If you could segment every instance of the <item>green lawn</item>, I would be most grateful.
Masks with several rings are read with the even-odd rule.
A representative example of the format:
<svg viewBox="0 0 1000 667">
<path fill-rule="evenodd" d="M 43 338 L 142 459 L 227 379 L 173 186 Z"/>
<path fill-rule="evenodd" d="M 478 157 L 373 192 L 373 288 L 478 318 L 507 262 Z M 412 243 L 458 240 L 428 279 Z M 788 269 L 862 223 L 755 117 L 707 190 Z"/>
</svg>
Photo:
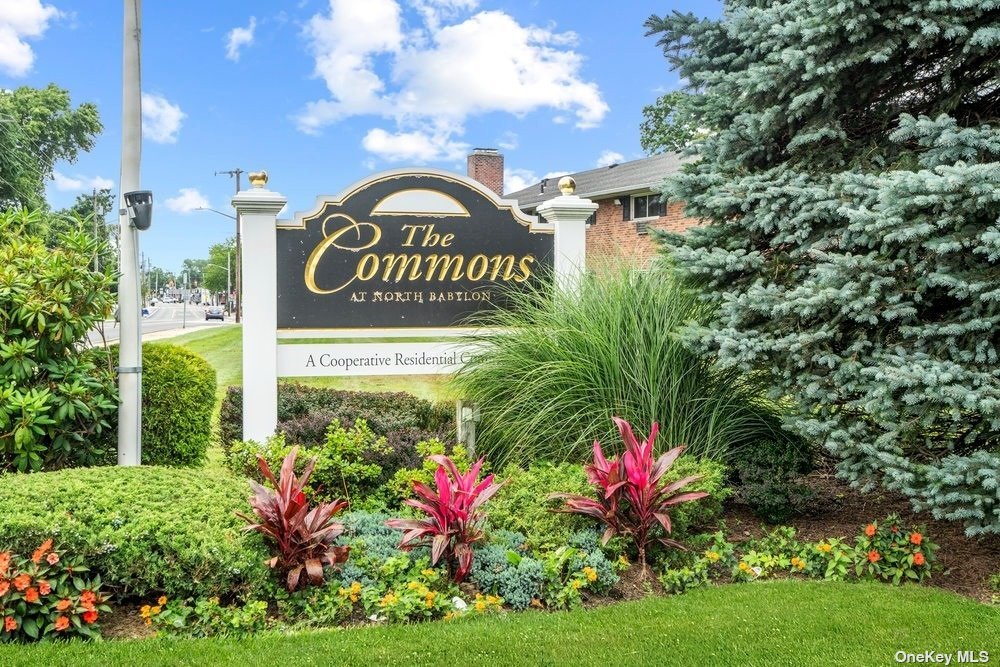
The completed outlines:
<svg viewBox="0 0 1000 667">
<path fill-rule="evenodd" d="M 227 386 L 242 383 L 242 373 L 241 326 L 228 326 L 192 332 L 163 341 L 184 347 L 205 357 L 216 368 L 218 379 L 217 404 L 221 402 Z M 324 377 L 288 379 L 310 385 L 350 390 L 371 391 L 404 391 L 429 400 L 452 400 L 446 384 L 447 376 L 425 375 L 409 376 L 363 377 Z M 337 342 L 353 342 L 349 340 Z"/>
<path fill-rule="evenodd" d="M 893 588 L 886 585 L 786 581 L 713 587 L 674 597 L 658 598 L 569 613 L 526 612 L 460 622 L 308 632 L 289 636 L 271 634 L 236 640 L 155 640 L 107 643 L 91 646 L 74 645 L 0 646 L 0 665 L 347 665 L 428 664 L 455 665 L 790 665 L 893 665 L 895 652 L 987 650 L 994 661 L 1000 656 L 1000 610 L 931 588 Z"/>
</svg>

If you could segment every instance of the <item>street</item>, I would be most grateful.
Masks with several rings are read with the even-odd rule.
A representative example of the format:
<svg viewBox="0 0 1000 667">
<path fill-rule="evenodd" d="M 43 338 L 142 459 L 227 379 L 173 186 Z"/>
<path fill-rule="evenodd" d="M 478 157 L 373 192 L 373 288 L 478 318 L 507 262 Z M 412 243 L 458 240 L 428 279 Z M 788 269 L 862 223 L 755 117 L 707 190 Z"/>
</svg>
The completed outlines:
<svg viewBox="0 0 1000 667">
<path fill-rule="evenodd" d="M 149 316 L 141 319 L 143 335 L 175 330 L 186 329 L 192 330 L 212 326 L 219 326 L 232 322 L 232 316 L 227 316 L 225 322 L 217 320 L 205 320 L 206 306 L 175 303 L 162 303 L 157 300 L 157 305 L 149 307 Z M 118 341 L 120 334 L 120 324 L 112 320 L 104 320 L 100 328 L 91 332 L 88 337 L 92 345 L 100 345 L 102 339 L 108 343 L 114 343 Z"/>
</svg>

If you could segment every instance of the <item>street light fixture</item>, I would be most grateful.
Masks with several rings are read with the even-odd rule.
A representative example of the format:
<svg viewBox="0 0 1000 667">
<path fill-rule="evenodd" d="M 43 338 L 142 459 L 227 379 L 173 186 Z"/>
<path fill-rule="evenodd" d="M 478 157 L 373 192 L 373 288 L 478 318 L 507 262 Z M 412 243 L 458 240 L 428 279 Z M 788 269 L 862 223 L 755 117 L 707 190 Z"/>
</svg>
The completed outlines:
<svg viewBox="0 0 1000 667">
<path fill-rule="evenodd" d="M 241 266 L 241 247 L 240 226 L 238 217 L 215 209 L 210 207 L 197 207 L 193 210 L 205 211 L 209 211 L 236 221 L 236 233 L 235 242 L 236 258 L 235 267 L 236 271 L 235 280 L 235 284 L 236 290 L 234 308 L 235 314 L 235 320 L 238 324 L 241 320 L 241 278 L 240 274 Z M 237 174 L 237 194 L 239 191 L 239 175 Z M 228 308 L 229 295 L 232 292 L 227 292 L 227 310 Z M 228 172 L 216 172 L 219 173 L 230 173 Z"/>
</svg>

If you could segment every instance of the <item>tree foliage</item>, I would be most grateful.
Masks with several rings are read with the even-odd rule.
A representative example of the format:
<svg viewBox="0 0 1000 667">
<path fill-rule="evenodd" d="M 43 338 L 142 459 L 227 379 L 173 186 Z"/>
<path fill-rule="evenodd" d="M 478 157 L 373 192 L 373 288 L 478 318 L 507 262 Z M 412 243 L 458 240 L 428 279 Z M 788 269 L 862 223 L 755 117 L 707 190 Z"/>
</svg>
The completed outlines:
<svg viewBox="0 0 1000 667">
<path fill-rule="evenodd" d="M 732 0 L 720 20 L 699 20 L 690 15 L 652 16 L 646 24 L 674 68 L 700 92 L 691 103 L 701 118 L 720 130 L 694 147 L 702 159 L 663 185 L 669 198 L 687 201 L 687 213 L 712 223 L 680 237 L 665 235 L 666 251 L 691 280 L 703 285 L 719 309 L 711 325 L 691 328 L 690 335 L 728 366 L 769 372 L 778 394 L 794 397 L 799 407 L 789 424 L 800 434 L 821 441 L 840 459 L 840 473 L 866 488 L 878 480 L 941 517 L 964 521 L 969 534 L 1000 533 L 1000 225 L 1000 3 L 996 0 L 841 0 L 837 2 Z"/>
<path fill-rule="evenodd" d="M 220 293 L 226 291 L 227 287 L 235 289 L 235 238 L 230 238 L 221 243 L 214 244 L 210 247 L 208 263 L 204 266 L 204 287 L 213 292 Z M 227 264 L 229 268 L 229 274 L 227 282 Z"/>
<path fill-rule="evenodd" d="M 102 129 L 96 106 L 87 102 L 73 109 L 68 91 L 51 84 L 43 89 L 23 87 L 12 90 L 0 90 L 0 209 L 45 207 L 44 192 L 45 182 L 52 177 L 56 162 L 60 160 L 75 161 L 80 151 L 89 151 L 93 146 L 95 137 Z"/>
<path fill-rule="evenodd" d="M 41 213 L 22 211 L 0 212 L 0 472 L 6 469 L 31 470 L 93 463 L 103 459 L 99 436 L 110 427 L 108 419 L 117 408 L 114 374 L 107 359 L 101 359 L 98 352 L 85 350 L 87 333 L 111 311 L 110 276 L 92 270 L 92 259 L 101 249 L 101 244 L 79 230 L 63 233 L 56 248 L 48 248 L 36 230 L 46 228 Z"/>
<path fill-rule="evenodd" d="M 658 98 L 654 104 L 643 107 L 643 120 L 640 126 L 640 145 L 647 153 L 654 154 L 671 151 L 676 152 L 682 151 L 707 135 L 710 131 L 691 110 L 692 94 L 684 91 L 673 91 Z"/>
</svg>

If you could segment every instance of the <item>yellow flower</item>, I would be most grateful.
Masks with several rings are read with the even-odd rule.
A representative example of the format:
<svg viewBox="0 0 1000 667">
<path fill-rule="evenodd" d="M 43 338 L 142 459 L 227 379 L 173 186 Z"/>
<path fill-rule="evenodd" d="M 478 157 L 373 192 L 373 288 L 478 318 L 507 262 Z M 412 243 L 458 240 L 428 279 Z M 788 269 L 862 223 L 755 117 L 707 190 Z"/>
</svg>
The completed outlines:
<svg viewBox="0 0 1000 667">
<path fill-rule="evenodd" d="M 350 589 L 351 593 L 357 593 L 361 592 L 362 588 L 362 586 L 359 582 L 355 581 L 356 582 L 352 582 Z"/>
<path fill-rule="evenodd" d="M 380 600 L 379 605 L 383 607 L 390 606 L 394 604 L 398 601 L 398 597 L 391 590 L 386 593 L 384 597 Z"/>
<path fill-rule="evenodd" d="M 407 584 L 407 588 L 411 590 L 416 590 L 420 588 L 421 584 L 420 583 L 415 581 L 412 581 Z"/>
<path fill-rule="evenodd" d="M 157 605 L 160 606 L 166 605 L 168 600 L 166 596 L 161 596 L 157 601 Z"/>
<path fill-rule="evenodd" d="M 150 618 L 146 618 L 144 621 L 144 622 L 146 626 L 150 626 L 152 622 Z"/>
<path fill-rule="evenodd" d="M 598 576 L 596 571 L 594 568 L 587 566 L 582 570 L 586 577 L 588 581 L 593 582 L 597 580 Z"/>
<path fill-rule="evenodd" d="M 826 543 L 822 543 L 818 545 L 817 549 L 823 553 L 827 553 L 831 552 L 832 548 L 832 545 Z"/>
<path fill-rule="evenodd" d="M 476 611 L 481 612 L 485 611 L 486 607 L 486 603 L 484 601 L 480 600 L 476 600 L 474 604 Z"/>
<path fill-rule="evenodd" d="M 575 590 L 579 590 L 582 584 L 582 582 L 578 579 L 574 579 L 571 583 L 572 588 Z"/>
<path fill-rule="evenodd" d="M 345 587 L 340 587 L 338 590 L 338 595 L 341 597 L 347 597 L 349 593 L 348 589 L 344 588 Z"/>
<path fill-rule="evenodd" d="M 447 611 L 443 617 L 443 620 L 448 621 L 452 620 L 455 616 L 455 612 Z"/>
<path fill-rule="evenodd" d="M 805 568 L 806 564 L 804 560 L 798 557 L 793 557 L 790 562 L 792 566 L 799 570 L 803 570 Z"/>
<path fill-rule="evenodd" d="M 429 568 L 428 568 L 421 571 L 421 575 L 428 578 L 432 577 L 437 574 L 436 570 Z"/>
<path fill-rule="evenodd" d="M 706 559 L 712 562 L 717 562 L 720 558 L 720 554 L 714 551 L 706 551 L 705 554 Z"/>
<path fill-rule="evenodd" d="M 161 610 L 161 608 L 158 604 L 157 606 L 153 606 L 150 610 L 150 614 L 155 616 L 159 614 Z"/>
<path fill-rule="evenodd" d="M 746 573 L 750 572 L 751 570 L 750 566 L 745 562 L 740 562 L 738 566 L 738 568 L 742 571 Z"/>
<path fill-rule="evenodd" d="M 148 618 L 151 609 L 150 605 L 143 605 L 140 610 L 140 613 L 143 618 Z"/>
<path fill-rule="evenodd" d="M 627 567 L 629 564 L 627 557 L 623 554 L 619 556 L 618 562 L 623 566 Z"/>
<path fill-rule="evenodd" d="M 502 599 L 497 596 L 491 595 L 486 596 L 487 603 L 492 605 L 499 606 Z"/>
</svg>

